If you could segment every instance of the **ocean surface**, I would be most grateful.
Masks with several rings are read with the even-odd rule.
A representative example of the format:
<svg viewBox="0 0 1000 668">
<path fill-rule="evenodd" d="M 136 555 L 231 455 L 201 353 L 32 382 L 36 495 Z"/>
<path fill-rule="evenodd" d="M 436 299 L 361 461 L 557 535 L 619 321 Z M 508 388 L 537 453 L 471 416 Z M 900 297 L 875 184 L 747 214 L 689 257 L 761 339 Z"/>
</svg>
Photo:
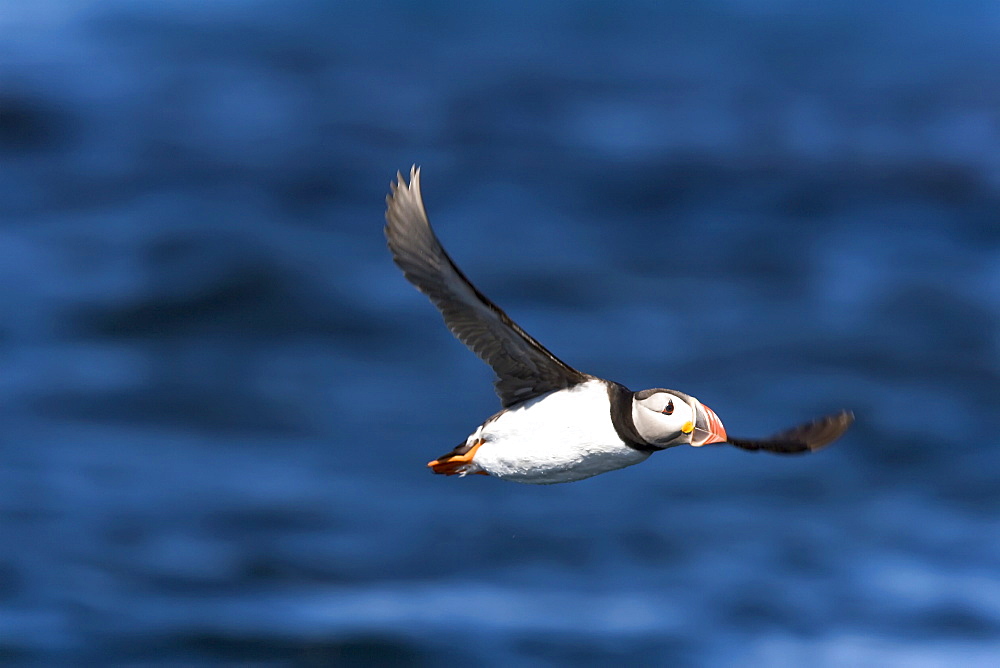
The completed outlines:
<svg viewBox="0 0 1000 668">
<path fill-rule="evenodd" d="M 997 666 L 1000 656 L 1000 12 L 994 2 L 721 0 L 700 2 L 389 2 L 140 0 L 0 2 L 0 592 L 0 662 L 5 665 L 504 666 Z M 810 457 L 781 457 L 724 447 L 669 450 L 638 466 L 568 485 L 526 486 L 482 477 L 444 478 L 424 468 L 498 409 L 490 370 L 451 337 L 435 310 L 393 266 L 381 233 L 389 180 L 419 163 L 425 202 L 442 241 L 473 281 L 551 351 L 579 369 L 638 388 L 663 386 L 688 392 L 714 408 L 732 434 L 758 437 L 843 407 L 858 419 L 842 441 Z"/>
</svg>

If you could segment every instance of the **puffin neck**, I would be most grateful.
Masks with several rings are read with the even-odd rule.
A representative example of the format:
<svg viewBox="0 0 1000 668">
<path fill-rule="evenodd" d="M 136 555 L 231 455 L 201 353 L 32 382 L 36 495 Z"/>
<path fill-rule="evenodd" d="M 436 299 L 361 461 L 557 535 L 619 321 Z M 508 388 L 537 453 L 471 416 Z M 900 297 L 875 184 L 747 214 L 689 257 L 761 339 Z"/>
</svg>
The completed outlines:
<svg viewBox="0 0 1000 668">
<path fill-rule="evenodd" d="M 610 404 L 610 415 L 613 427 L 621 440 L 630 448 L 643 452 L 655 452 L 663 449 L 646 442 L 637 431 L 632 414 L 633 392 L 621 384 L 606 380 Z"/>
</svg>

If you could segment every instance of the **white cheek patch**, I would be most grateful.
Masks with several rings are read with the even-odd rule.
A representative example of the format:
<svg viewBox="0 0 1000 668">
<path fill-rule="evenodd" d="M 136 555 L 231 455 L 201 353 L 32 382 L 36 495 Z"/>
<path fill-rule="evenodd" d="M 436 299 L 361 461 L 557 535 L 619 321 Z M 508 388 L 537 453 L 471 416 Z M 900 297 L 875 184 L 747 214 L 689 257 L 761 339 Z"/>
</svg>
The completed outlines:
<svg viewBox="0 0 1000 668">
<path fill-rule="evenodd" d="M 694 426 L 692 422 L 683 420 L 683 405 L 679 406 L 675 403 L 675 414 L 667 415 L 638 404 L 633 406 L 633 420 L 636 429 L 640 436 L 649 443 L 660 444 L 667 443 L 679 437 L 682 433 L 690 433 Z M 690 425 L 688 432 L 684 432 L 684 427 Z"/>
<path fill-rule="evenodd" d="M 636 430 L 643 439 L 650 441 L 650 434 L 655 433 L 656 429 L 655 421 L 659 414 L 639 404 L 634 404 L 632 410 L 632 417 Z"/>
</svg>

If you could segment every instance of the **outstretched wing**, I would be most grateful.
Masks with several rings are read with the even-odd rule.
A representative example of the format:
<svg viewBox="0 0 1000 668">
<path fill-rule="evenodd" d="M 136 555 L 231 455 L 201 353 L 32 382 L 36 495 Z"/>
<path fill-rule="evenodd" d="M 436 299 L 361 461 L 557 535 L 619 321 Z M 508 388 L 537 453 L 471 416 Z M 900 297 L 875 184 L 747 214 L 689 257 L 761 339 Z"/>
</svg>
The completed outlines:
<svg viewBox="0 0 1000 668">
<path fill-rule="evenodd" d="M 524 331 L 470 282 L 449 257 L 432 230 L 423 205 L 420 190 L 420 169 L 413 166 L 408 185 L 399 173 L 387 198 L 385 234 L 395 262 L 407 278 L 437 306 L 452 333 L 497 373 L 495 388 L 504 408 L 551 391 L 566 388 L 587 380 L 589 376 L 565 364 Z"/>
<path fill-rule="evenodd" d="M 741 449 L 753 451 L 760 450 L 784 454 L 794 454 L 818 450 L 835 441 L 847 430 L 854 421 L 854 414 L 849 411 L 841 411 L 840 413 L 829 415 L 779 433 L 764 439 L 750 439 L 728 438 L 727 442 Z"/>
</svg>

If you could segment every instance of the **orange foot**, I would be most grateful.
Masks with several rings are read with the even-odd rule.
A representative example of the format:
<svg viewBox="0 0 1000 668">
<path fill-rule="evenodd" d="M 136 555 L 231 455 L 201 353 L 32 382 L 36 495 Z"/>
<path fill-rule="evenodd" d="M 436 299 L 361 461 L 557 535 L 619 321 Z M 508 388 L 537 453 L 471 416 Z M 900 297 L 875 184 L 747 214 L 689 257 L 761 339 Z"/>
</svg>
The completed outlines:
<svg viewBox="0 0 1000 668">
<path fill-rule="evenodd" d="M 431 468 L 435 474 L 454 475 L 459 474 L 463 475 L 467 473 L 467 469 L 471 464 L 475 454 L 484 441 L 480 440 L 474 443 L 470 448 L 461 454 L 456 454 L 460 450 L 465 450 L 464 446 L 460 446 L 454 452 L 429 462 L 427 466 Z M 484 471 L 476 471 L 475 473 L 483 475 L 489 475 Z"/>
</svg>

